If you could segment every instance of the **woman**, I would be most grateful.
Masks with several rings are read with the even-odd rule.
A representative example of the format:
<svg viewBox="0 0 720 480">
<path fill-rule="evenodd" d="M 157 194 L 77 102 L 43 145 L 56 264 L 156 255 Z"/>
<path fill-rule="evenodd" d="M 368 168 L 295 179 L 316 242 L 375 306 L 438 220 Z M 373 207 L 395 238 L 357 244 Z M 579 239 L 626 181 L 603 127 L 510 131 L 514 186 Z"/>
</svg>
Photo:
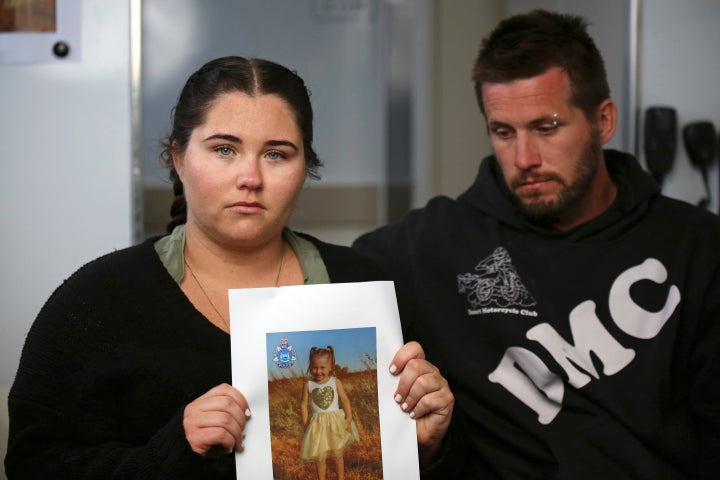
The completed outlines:
<svg viewBox="0 0 720 480">
<path fill-rule="evenodd" d="M 243 430 L 252 413 L 242 393 L 231 387 L 228 294 L 229 289 L 376 280 L 380 275 L 362 258 L 348 248 L 330 245 L 289 230 L 286 226 L 306 177 L 315 175 L 320 163 L 312 147 L 312 111 L 306 86 L 296 74 L 281 66 L 264 60 L 227 57 L 209 62 L 189 78 L 175 106 L 173 127 L 161 156 L 169 167 L 175 193 L 169 234 L 99 258 L 80 269 L 51 295 L 28 334 L 16 379 L 9 396 L 10 432 L 6 468 L 9 479 L 32 478 L 235 478 L 233 451 L 242 451 Z M 445 381 L 416 344 L 407 344 L 396 355 L 391 370 L 400 375 L 396 400 L 416 420 L 421 457 L 427 463 L 436 457 L 451 416 L 453 399 Z"/>
</svg>

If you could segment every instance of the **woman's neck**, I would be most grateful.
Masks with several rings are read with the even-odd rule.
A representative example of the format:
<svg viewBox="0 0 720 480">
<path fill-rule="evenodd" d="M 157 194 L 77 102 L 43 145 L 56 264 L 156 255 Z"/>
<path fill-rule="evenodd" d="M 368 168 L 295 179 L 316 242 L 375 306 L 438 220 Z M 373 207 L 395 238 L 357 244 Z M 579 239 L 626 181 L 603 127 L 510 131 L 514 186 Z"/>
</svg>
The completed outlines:
<svg viewBox="0 0 720 480">
<path fill-rule="evenodd" d="M 197 275 L 212 284 L 210 288 L 246 288 L 279 286 L 283 271 L 292 255 L 292 250 L 283 239 L 281 234 L 266 241 L 251 245 L 239 247 L 231 247 L 217 243 L 191 224 L 186 226 L 186 235 L 184 251 L 185 260 Z"/>
</svg>

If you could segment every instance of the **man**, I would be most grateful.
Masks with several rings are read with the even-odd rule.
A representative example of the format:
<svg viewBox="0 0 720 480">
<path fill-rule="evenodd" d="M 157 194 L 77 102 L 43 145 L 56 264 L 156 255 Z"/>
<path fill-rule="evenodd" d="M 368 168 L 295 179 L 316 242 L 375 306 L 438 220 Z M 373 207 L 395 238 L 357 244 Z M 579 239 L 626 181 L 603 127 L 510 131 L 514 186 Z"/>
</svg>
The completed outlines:
<svg viewBox="0 0 720 480">
<path fill-rule="evenodd" d="M 362 236 L 354 246 L 376 258 L 395 281 L 406 338 L 420 341 L 429 359 L 441 368 L 455 394 L 455 425 L 464 427 L 468 449 L 462 478 L 654 479 L 661 478 L 719 478 L 720 433 L 720 220 L 709 212 L 661 195 L 658 186 L 631 155 L 602 148 L 614 135 L 618 112 L 610 97 L 602 58 L 580 17 L 537 11 L 504 19 L 484 41 L 472 74 L 495 154 L 483 160 L 475 183 L 455 201 L 441 196 L 394 224 Z"/>
</svg>

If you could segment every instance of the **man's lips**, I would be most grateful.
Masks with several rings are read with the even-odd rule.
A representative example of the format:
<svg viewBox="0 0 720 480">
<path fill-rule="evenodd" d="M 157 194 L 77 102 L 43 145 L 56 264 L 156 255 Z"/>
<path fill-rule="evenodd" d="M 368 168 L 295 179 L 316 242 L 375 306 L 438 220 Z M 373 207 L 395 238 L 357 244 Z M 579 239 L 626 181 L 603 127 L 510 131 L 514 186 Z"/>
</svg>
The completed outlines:
<svg viewBox="0 0 720 480">
<path fill-rule="evenodd" d="M 535 177 L 533 178 L 527 178 L 519 179 L 514 182 L 514 190 L 520 194 L 524 193 L 527 194 L 538 194 L 546 190 L 550 184 L 556 180 L 551 177 Z"/>
<path fill-rule="evenodd" d="M 522 182 L 519 187 L 532 187 L 540 185 L 547 183 L 547 180 L 532 180 L 530 181 Z"/>
</svg>

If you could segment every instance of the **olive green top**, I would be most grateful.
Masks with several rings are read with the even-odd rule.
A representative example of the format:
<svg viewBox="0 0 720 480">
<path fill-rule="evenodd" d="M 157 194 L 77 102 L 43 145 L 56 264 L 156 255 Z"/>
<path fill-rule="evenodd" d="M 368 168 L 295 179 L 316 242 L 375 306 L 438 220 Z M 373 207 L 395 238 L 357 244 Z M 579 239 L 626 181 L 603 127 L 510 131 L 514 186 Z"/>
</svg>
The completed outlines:
<svg viewBox="0 0 720 480">
<path fill-rule="evenodd" d="M 291 246 L 299 260 L 303 275 L 305 285 L 330 283 L 329 275 L 317 248 L 309 241 L 299 236 L 289 228 L 285 228 L 282 233 L 283 237 Z M 161 261 L 174 280 L 179 284 L 183 277 L 185 268 L 184 264 L 185 224 L 176 226 L 171 234 L 162 237 L 155 242 L 154 247 L 159 256 Z"/>
</svg>

